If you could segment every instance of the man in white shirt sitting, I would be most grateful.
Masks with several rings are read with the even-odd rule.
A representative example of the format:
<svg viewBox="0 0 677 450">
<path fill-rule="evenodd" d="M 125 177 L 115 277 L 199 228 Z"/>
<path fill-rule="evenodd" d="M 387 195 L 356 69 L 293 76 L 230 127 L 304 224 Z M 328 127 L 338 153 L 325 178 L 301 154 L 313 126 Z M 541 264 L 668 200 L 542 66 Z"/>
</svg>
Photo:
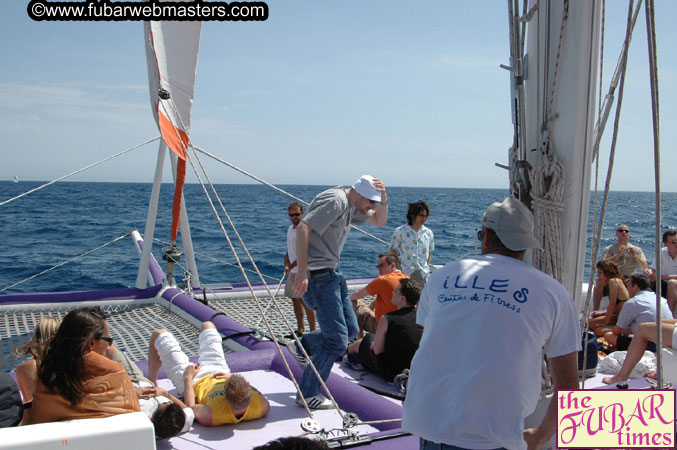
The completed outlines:
<svg viewBox="0 0 677 450">
<path fill-rule="evenodd" d="M 668 303 L 670 310 L 674 314 L 677 303 L 677 230 L 669 230 L 664 233 L 662 238 L 664 246 L 661 252 L 661 290 L 662 296 L 667 298 Z M 652 283 L 652 289 L 656 290 L 656 262 L 654 262 L 646 272 Z"/>
<path fill-rule="evenodd" d="M 636 334 L 640 324 L 643 323 L 656 321 L 656 294 L 648 289 L 650 285 L 648 276 L 644 274 L 633 274 L 627 282 L 628 292 L 631 298 L 627 300 L 620 313 L 615 326 L 611 332 L 607 332 L 604 337 L 608 343 L 615 346 L 617 350 L 627 350 L 633 337 L 629 334 Z M 666 300 L 662 297 L 661 302 L 661 317 L 664 319 L 672 319 L 673 317 Z M 646 349 L 655 352 L 656 348 L 654 342 L 649 342 Z"/>
</svg>

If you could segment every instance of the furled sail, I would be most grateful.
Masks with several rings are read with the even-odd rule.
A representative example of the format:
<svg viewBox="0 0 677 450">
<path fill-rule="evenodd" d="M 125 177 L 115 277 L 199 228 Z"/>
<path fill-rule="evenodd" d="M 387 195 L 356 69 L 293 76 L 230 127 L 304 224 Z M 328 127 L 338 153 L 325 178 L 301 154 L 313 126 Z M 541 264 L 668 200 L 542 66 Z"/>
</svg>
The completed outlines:
<svg viewBox="0 0 677 450">
<path fill-rule="evenodd" d="M 185 180 L 186 156 L 189 145 L 190 116 L 193 98 L 200 36 L 202 26 L 201 22 L 175 21 L 153 21 L 145 23 L 146 53 L 148 68 L 150 97 L 152 110 L 163 139 L 167 145 L 178 157 L 172 218 L 171 241 L 176 242 L 178 230 L 182 193 Z"/>
</svg>

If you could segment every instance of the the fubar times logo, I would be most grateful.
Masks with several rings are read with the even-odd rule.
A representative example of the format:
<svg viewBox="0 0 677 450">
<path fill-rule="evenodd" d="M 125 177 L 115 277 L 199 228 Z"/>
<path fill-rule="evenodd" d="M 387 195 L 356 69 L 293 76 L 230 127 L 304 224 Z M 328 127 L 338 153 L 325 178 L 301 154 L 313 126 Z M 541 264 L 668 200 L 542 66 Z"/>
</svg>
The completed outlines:
<svg viewBox="0 0 677 450">
<path fill-rule="evenodd" d="M 557 448 L 676 448 L 675 439 L 675 390 L 557 390 Z"/>
</svg>

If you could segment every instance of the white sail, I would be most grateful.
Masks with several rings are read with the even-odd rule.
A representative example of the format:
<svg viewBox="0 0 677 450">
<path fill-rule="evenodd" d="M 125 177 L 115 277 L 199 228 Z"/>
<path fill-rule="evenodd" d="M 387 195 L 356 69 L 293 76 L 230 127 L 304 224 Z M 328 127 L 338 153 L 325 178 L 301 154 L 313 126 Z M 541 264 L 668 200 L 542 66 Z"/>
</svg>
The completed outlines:
<svg viewBox="0 0 677 450">
<path fill-rule="evenodd" d="M 13 176 L 13 181 L 14 183 L 18 183 L 19 182 L 19 178 L 17 173 L 15 172 Z"/>
<path fill-rule="evenodd" d="M 150 98 L 154 116 L 165 142 L 179 157 L 185 159 L 185 151 L 187 147 L 190 124 L 190 116 L 194 93 L 194 87 L 202 22 L 154 21 L 145 23 L 146 49 L 148 69 Z M 160 88 L 169 93 L 169 98 L 161 100 L 159 96 Z"/>
</svg>

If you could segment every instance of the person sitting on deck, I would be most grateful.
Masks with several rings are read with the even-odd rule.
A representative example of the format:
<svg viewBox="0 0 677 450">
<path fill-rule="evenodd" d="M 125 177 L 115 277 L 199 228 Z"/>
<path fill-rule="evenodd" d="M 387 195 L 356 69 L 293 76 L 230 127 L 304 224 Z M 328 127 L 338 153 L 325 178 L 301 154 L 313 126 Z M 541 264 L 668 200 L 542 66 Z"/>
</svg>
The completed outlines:
<svg viewBox="0 0 677 450">
<path fill-rule="evenodd" d="M 17 348 L 15 352 L 18 356 L 25 356 L 30 355 L 32 358 L 22 362 L 16 368 L 16 380 L 21 392 L 24 404 L 32 401 L 34 390 L 38 381 L 38 367 L 44 356 L 51 340 L 58 330 L 59 322 L 56 318 L 48 316 L 39 319 L 29 342 Z"/>
<path fill-rule="evenodd" d="M 377 268 L 379 276 L 372 281 L 365 287 L 357 291 L 353 292 L 350 296 L 360 329 L 371 333 L 375 333 L 378 324 L 382 316 L 387 313 L 396 310 L 396 306 L 391 301 L 394 289 L 398 286 L 400 280 L 408 277 L 399 270 L 399 261 L 397 256 L 389 253 L 379 254 Z M 376 295 L 376 299 L 368 306 L 359 299 L 369 295 Z"/>
<path fill-rule="evenodd" d="M 677 230 L 668 230 L 662 235 L 662 240 L 665 247 L 661 250 L 661 290 L 662 296 L 666 297 L 670 310 L 674 315 L 677 304 Z M 656 264 L 655 260 L 650 269 L 644 272 L 650 277 L 652 288 L 655 292 L 656 288 Z"/>
<path fill-rule="evenodd" d="M 627 380 L 635 366 L 641 359 L 649 342 L 656 342 L 657 338 L 657 326 L 655 322 L 648 322 L 640 324 L 629 346 L 626 357 L 618 374 L 611 377 L 605 377 L 602 381 L 607 384 L 612 384 Z M 668 348 L 677 348 L 677 332 L 674 331 L 677 326 L 677 319 L 666 319 L 661 322 L 662 338 L 662 346 Z"/>
<path fill-rule="evenodd" d="M 70 311 L 64 318 L 57 332 L 51 341 L 44 357 L 38 368 L 38 381 L 33 396 L 33 402 L 27 423 L 32 424 L 86 418 L 107 417 L 118 414 L 140 411 L 139 404 L 131 381 L 121 364 L 102 356 L 113 341 L 103 310 L 98 307 L 85 307 Z"/>
<path fill-rule="evenodd" d="M 612 326 L 615 325 L 618 315 L 623 307 L 623 305 L 629 298 L 629 296 L 626 285 L 617 265 L 613 262 L 606 260 L 602 260 L 597 263 L 597 268 L 598 272 L 597 283 L 602 285 L 609 290 L 609 303 L 605 312 L 601 311 L 592 311 L 589 326 L 592 331 L 593 330 L 598 337 L 604 336 L 608 332 L 612 331 Z"/>
<path fill-rule="evenodd" d="M 145 377 L 139 367 L 114 345 L 111 345 L 106 353 L 107 357 L 122 364 L 130 378 L 135 388 L 141 409 L 148 417 L 154 425 L 155 434 L 158 439 L 167 439 L 189 430 L 193 423 L 195 416 L 192 408 L 187 407 L 183 402 L 162 388 L 158 387 Z"/>
<path fill-rule="evenodd" d="M 607 342 L 622 351 L 628 349 L 632 338 L 629 334 L 634 334 L 641 323 L 656 321 L 656 295 L 649 290 L 650 283 L 648 275 L 642 274 L 635 274 L 630 277 L 627 283 L 629 294 L 632 296 L 624 305 L 619 315 L 613 331 L 605 333 L 604 337 Z M 673 316 L 668 307 L 668 303 L 665 299 L 661 299 L 661 316 L 666 319 L 672 319 Z M 650 343 L 646 350 L 656 351 L 655 345 Z"/>
<path fill-rule="evenodd" d="M 647 261 L 641 248 L 629 243 L 630 230 L 628 225 L 623 224 L 618 226 L 616 231 L 617 243 L 611 245 L 606 247 L 602 257 L 602 261 L 612 262 L 617 265 L 621 274 L 626 280 L 639 269 L 644 272 L 647 268 Z M 597 310 L 600 308 L 601 300 L 604 295 L 608 295 L 607 290 L 607 286 L 598 279 L 593 294 L 593 310 Z"/>
<path fill-rule="evenodd" d="M 185 404 L 193 409 L 196 421 L 205 426 L 214 426 L 257 419 L 266 416 L 270 408 L 270 404 L 260 392 L 253 387 L 240 375 L 231 374 L 224 355 L 221 337 L 211 321 L 207 321 L 202 324 L 199 337 L 199 364 L 192 364 L 173 335 L 165 329 L 155 330 L 151 337 L 149 347 L 149 356 L 148 379 L 156 385 L 160 369 L 164 367 L 170 380 L 176 388 L 178 395 L 183 394 Z"/>
<path fill-rule="evenodd" d="M 423 327 L 416 323 L 416 305 L 419 300 L 421 292 L 420 286 L 415 280 L 408 278 L 401 278 L 392 295 L 392 304 L 398 309 L 381 316 L 375 334 L 369 333 L 363 338 L 352 343 L 348 348 L 348 354 L 357 354 L 362 364 L 367 370 L 379 374 L 387 381 L 392 381 L 394 377 L 410 367 L 414 355 L 418 347 L 423 331 Z"/>
</svg>

